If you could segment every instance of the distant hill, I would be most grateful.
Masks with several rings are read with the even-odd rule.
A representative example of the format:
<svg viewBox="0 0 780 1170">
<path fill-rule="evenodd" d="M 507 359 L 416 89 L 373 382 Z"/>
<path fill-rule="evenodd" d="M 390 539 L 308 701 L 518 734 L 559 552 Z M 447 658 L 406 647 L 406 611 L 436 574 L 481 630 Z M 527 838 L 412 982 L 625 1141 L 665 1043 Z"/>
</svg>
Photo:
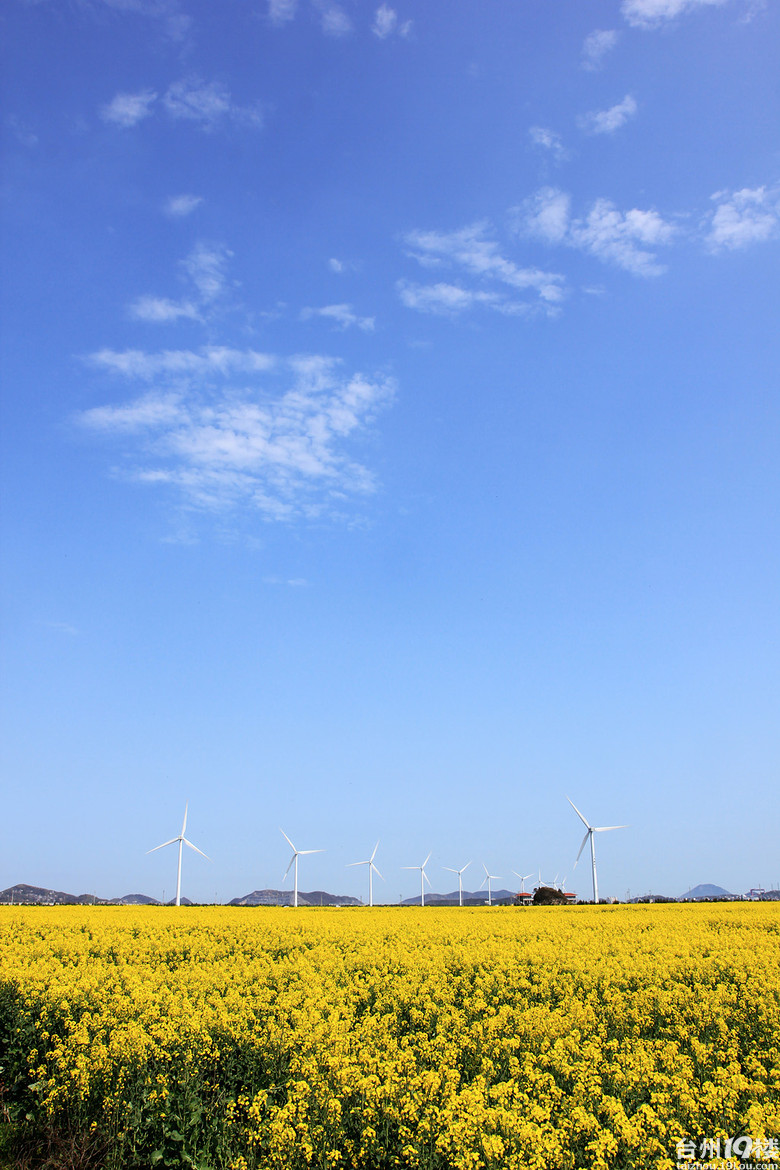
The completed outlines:
<svg viewBox="0 0 780 1170">
<path fill-rule="evenodd" d="M 8 904 L 41 905 L 75 905 L 92 903 L 95 899 L 90 895 L 77 896 L 60 891 L 19 883 L 5 890 L 0 893 L 0 903 Z"/>
<path fill-rule="evenodd" d="M 146 895 L 136 893 L 126 895 L 120 898 L 111 899 L 109 904 L 114 905 L 161 905 L 159 901 Z"/>
<path fill-rule="evenodd" d="M 292 906 L 294 901 L 294 892 L 287 890 L 265 889 L 255 891 L 243 897 L 231 900 L 227 905 L 236 906 Z M 306 892 L 298 891 L 298 906 L 358 906 L 363 904 L 360 900 L 350 896 L 334 895 L 324 891 L 316 891 Z"/>
<path fill-rule="evenodd" d="M 431 892 L 425 892 L 425 905 L 459 905 L 459 893 L 456 889 L 453 893 L 442 894 Z M 463 890 L 463 905 L 486 905 L 488 901 L 487 890 L 481 890 L 474 892 Z M 515 903 L 515 893 L 506 889 L 492 890 L 492 903 Z M 402 900 L 401 904 L 406 906 L 419 905 L 421 900 L 419 895 L 415 897 Z"/>
<path fill-rule="evenodd" d="M 722 887 L 712 884 L 704 883 L 696 886 L 680 896 L 680 900 L 691 900 L 711 898 L 731 898 L 734 896 Z"/>
</svg>

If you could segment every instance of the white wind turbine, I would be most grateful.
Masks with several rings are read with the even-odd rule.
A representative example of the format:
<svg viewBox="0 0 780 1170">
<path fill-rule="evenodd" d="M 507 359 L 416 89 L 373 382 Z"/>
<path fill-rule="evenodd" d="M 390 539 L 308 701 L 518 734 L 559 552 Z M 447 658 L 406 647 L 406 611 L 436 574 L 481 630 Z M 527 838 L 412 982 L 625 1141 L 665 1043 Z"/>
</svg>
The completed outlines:
<svg viewBox="0 0 780 1170">
<path fill-rule="evenodd" d="M 373 862 L 378 849 L 379 841 L 377 842 L 369 860 L 353 863 L 348 863 L 347 867 L 351 867 L 364 865 L 368 865 L 369 885 L 369 906 L 373 908 L 373 890 L 372 879 L 374 871 L 383 880 L 384 880 L 380 872 Z"/>
<path fill-rule="evenodd" d="M 612 831 L 616 829 L 626 828 L 626 825 L 602 827 L 595 827 L 591 826 L 584 816 L 576 807 L 571 800 L 567 797 L 568 801 L 583 823 L 586 827 L 586 833 L 582 841 L 575 863 L 575 868 L 587 841 L 590 840 L 593 888 L 593 898 L 594 904 L 598 905 L 598 890 L 594 840 L 594 833 L 604 831 Z"/>
<path fill-rule="evenodd" d="M 172 844 L 178 843 L 178 855 L 177 878 L 175 905 L 180 907 L 181 899 L 181 874 L 183 845 L 186 845 L 208 860 L 212 860 L 185 837 L 188 809 L 188 803 L 187 801 L 181 833 L 178 836 L 148 851 L 147 855 L 150 853 L 166 847 Z"/>
<path fill-rule="evenodd" d="M 425 882 L 427 881 L 430 887 L 431 884 L 425 871 L 425 867 L 430 859 L 431 854 L 430 851 L 425 860 L 421 866 L 406 866 L 400 868 L 407 869 L 419 869 L 421 877 L 421 906 L 425 905 L 424 899 L 425 889 Z"/>
<path fill-rule="evenodd" d="M 500 880 L 499 875 L 491 875 L 483 862 L 483 867 L 486 876 L 481 884 L 480 889 L 487 883 L 488 891 L 488 905 L 492 907 L 492 899 L 491 880 Z"/>
<path fill-rule="evenodd" d="M 280 828 L 280 831 L 292 849 L 293 855 L 283 876 L 283 881 L 285 880 L 290 869 L 294 864 L 294 907 L 298 908 L 298 856 L 316 853 L 325 851 L 321 849 L 311 850 L 297 850 L 288 836 Z"/>
<path fill-rule="evenodd" d="M 532 873 L 526 875 L 522 875 L 512 869 L 512 873 L 516 876 L 521 880 L 521 892 L 525 894 L 524 882 L 528 879 L 533 876 Z"/>
<path fill-rule="evenodd" d="M 459 904 L 462 908 L 463 903 L 462 898 L 463 894 L 462 883 L 462 875 L 471 863 L 469 860 L 460 870 L 449 867 L 442 867 L 447 871 L 457 874 L 459 881 Z"/>
</svg>

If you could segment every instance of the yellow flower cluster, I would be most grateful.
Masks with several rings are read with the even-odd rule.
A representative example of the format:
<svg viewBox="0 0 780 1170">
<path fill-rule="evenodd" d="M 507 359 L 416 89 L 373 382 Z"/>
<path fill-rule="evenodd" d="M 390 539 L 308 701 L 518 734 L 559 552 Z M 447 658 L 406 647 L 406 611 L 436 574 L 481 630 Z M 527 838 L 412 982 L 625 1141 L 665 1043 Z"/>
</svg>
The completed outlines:
<svg viewBox="0 0 780 1170">
<path fill-rule="evenodd" d="M 16 1036 L 29 1038 L 16 1060 L 0 1057 L 7 1095 L 31 1083 L 42 1123 L 97 1130 L 113 1144 L 116 1165 L 184 1165 L 259 1170 L 317 1167 L 538 1170 L 671 1170 L 681 1139 L 780 1136 L 780 912 L 772 903 L 523 909 L 388 908 L 331 910 L 112 908 L 0 908 L 0 985 L 14 990 Z"/>
</svg>

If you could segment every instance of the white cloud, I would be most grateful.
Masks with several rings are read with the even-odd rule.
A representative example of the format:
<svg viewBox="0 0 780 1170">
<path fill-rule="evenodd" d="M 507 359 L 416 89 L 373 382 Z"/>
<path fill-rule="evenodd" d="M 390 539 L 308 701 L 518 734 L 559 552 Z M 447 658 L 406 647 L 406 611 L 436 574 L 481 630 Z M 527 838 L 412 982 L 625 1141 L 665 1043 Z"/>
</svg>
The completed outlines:
<svg viewBox="0 0 780 1170">
<path fill-rule="evenodd" d="M 162 100 L 167 113 L 176 120 L 187 120 L 197 123 L 203 130 L 212 131 L 226 118 L 256 128 L 262 126 L 262 112 L 258 106 L 244 107 L 235 104 L 229 91 L 218 82 L 204 83 L 197 79 L 182 79 L 169 87 Z"/>
<path fill-rule="evenodd" d="M 745 188 L 736 192 L 722 191 L 711 196 L 717 207 L 709 218 L 709 231 L 705 239 L 713 252 L 725 249 L 733 250 L 774 238 L 778 235 L 780 224 L 780 192 L 762 187 L 752 189 Z"/>
<path fill-rule="evenodd" d="M 157 100 L 157 94 L 152 90 L 148 89 L 135 93 L 119 93 L 107 105 L 103 106 L 100 112 L 102 119 L 107 122 L 126 128 L 134 126 L 152 114 L 152 104 Z"/>
<path fill-rule="evenodd" d="M 170 197 L 165 205 L 164 209 L 166 214 L 174 218 L 180 218 L 188 216 L 203 203 L 203 198 L 192 194 L 184 194 Z"/>
<path fill-rule="evenodd" d="M 579 119 L 579 124 L 584 131 L 594 134 L 611 134 L 623 126 L 628 120 L 636 114 L 638 108 L 635 99 L 629 94 L 619 103 L 607 110 L 590 112 Z"/>
<path fill-rule="evenodd" d="M 400 299 L 405 306 L 419 311 L 450 316 L 455 315 L 478 306 L 497 308 L 502 301 L 498 293 L 481 290 L 468 289 L 450 283 L 440 282 L 433 285 L 420 285 L 400 280 L 397 286 Z"/>
<path fill-rule="evenodd" d="M 622 0 L 621 13 L 631 26 L 642 28 L 654 28 L 687 12 L 702 7 L 722 6 L 729 0 Z"/>
<path fill-rule="evenodd" d="M 135 319 L 155 323 L 168 323 L 181 319 L 202 320 L 201 315 L 196 305 L 189 301 L 176 301 L 151 295 L 145 295 L 138 298 L 128 306 L 129 315 Z"/>
<path fill-rule="evenodd" d="M 297 10 L 298 0 L 269 0 L 268 7 L 268 15 L 271 22 L 279 26 L 294 19 Z"/>
<path fill-rule="evenodd" d="M 239 350 L 221 346 L 209 346 L 193 350 L 167 350 L 152 352 L 135 349 L 117 351 L 106 348 L 89 355 L 86 359 L 89 363 L 108 372 L 132 379 L 146 381 L 168 378 L 177 381 L 184 378 L 210 379 L 217 375 L 224 377 L 238 373 L 254 374 L 271 370 L 277 365 L 277 359 L 272 355 L 253 350 Z"/>
<path fill-rule="evenodd" d="M 352 23 L 345 10 L 338 5 L 320 0 L 318 6 L 321 12 L 321 23 L 322 31 L 327 35 L 337 37 L 348 35 L 353 29 Z"/>
<path fill-rule="evenodd" d="M 344 262 L 336 258 L 330 258 L 328 262 L 331 271 L 339 274 L 345 272 L 345 266 Z"/>
<path fill-rule="evenodd" d="M 184 277 L 193 287 L 190 295 L 178 300 L 147 294 L 138 298 L 130 304 L 128 311 L 133 318 L 153 323 L 168 323 L 183 319 L 202 321 L 212 314 L 218 301 L 228 288 L 226 265 L 233 253 L 219 245 L 198 242 L 181 264 Z"/>
<path fill-rule="evenodd" d="M 563 145 L 560 135 L 551 129 L 539 126 L 534 126 L 529 129 L 529 135 L 534 145 L 549 152 L 556 162 L 561 162 L 569 156 Z"/>
<path fill-rule="evenodd" d="M 585 220 L 573 221 L 570 230 L 572 242 L 577 246 L 603 259 L 638 275 L 649 276 L 661 274 L 666 269 L 657 263 L 654 254 L 638 245 L 655 247 L 669 243 L 675 229 L 655 212 L 636 209 L 621 212 L 609 200 L 601 199 L 595 202 Z"/>
<path fill-rule="evenodd" d="M 550 243 L 559 243 L 564 241 L 569 230 L 570 210 L 570 196 L 555 188 L 545 187 L 525 202 L 519 210 L 520 220 L 525 233 L 542 239 Z"/>
<path fill-rule="evenodd" d="M 178 419 L 180 411 L 180 401 L 177 396 L 171 395 L 150 394 L 125 405 L 97 407 L 84 411 L 80 417 L 83 424 L 93 429 L 114 432 L 131 432 L 173 424 Z"/>
<path fill-rule="evenodd" d="M 426 267 L 447 263 L 453 264 L 480 278 L 496 280 L 515 289 L 535 289 L 543 300 L 560 300 L 562 277 L 557 274 L 519 266 L 501 255 L 497 243 L 486 236 L 489 225 L 485 222 L 478 222 L 453 232 L 415 231 L 407 234 L 404 241 L 413 249 L 409 254 Z"/>
<path fill-rule="evenodd" d="M 29 149 L 34 149 L 38 144 L 39 140 L 37 134 L 21 119 L 15 115 L 9 114 L 3 120 L 4 125 L 17 140 L 20 144 Z"/>
<path fill-rule="evenodd" d="M 384 2 L 376 10 L 372 27 L 372 32 L 381 39 L 385 39 L 394 33 L 407 38 L 411 32 L 412 24 L 411 20 L 399 24 L 397 12 Z"/>
<path fill-rule="evenodd" d="M 194 285 L 201 301 L 206 304 L 213 302 L 225 291 L 227 284 L 226 268 L 228 260 L 232 257 L 232 252 L 220 245 L 198 242 L 182 263 L 185 272 Z"/>
<path fill-rule="evenodd" d="M 596 71 L 602 67 L 605 56 L 615 48 L 620 34 L 615 30 L 594 30 L 585 39 L 582 49 L 582 65 L 585 70 Z"/>
<path fill-rule="evenodd" d="M 519 232 L 541 239 L 550 244 L 561 244 L 581 250 L 638 275 L 650 276 L 659 274 L 665 270 L 657 261 L 655 254 L 647 249 L 669 244 L 676 230 L 655 211 L 635 209 L 622 212 L 608 199 L 598 199 L 584 218 L 572 219 L 570 213 L 570 198 L 565 192 L 549 187 L 541 190 L 514 210 L 514 224 Z"/>
<path fill-rule="evenodd" d="M 396 11 L 391 8 L 386 4 L 383 4 L 376 10 L 372 30 L 375 35 L 382 39 L 388 37 L 396 28 L 398 19 Z"/>
<path fill-rule="evenodd" d="M 309 319 L 313 317 L 321 317 L 332 321 L 342 330 L 355 326 L 364 331 L 372 331 L 375 326 L 375 319 L 371 317 L 361 317 L 355 314 L 350 304 L 335 304 L 317 308 L 304 308 L 301 313 L 302 319 Z"/>
<path fill-rule="evenodd" d="M 345 375 L 336 359 L 307 354 L 278 364 L 287 374 L 287 387 L 280 392 L 258 381 L 252 388 L 217 390 L 197 375 L 176 392 L 153 391 L 125 404 L 93 408 L 80 415 L 80 422 L 94 432 L 133 444 L 127 453 L 134 462 L 130 477 L 148 484 L 165 484 L 177 487 L 189 504 L 213 509 L 243 506 L 260 512 L 270 520 L 333 513 L 349 494 L 371 492 L 375 485 L 370 471 L 351 457 L 348 445 L 372 424 L 378 412 L 391 401 L 395 388 L 389 379 Z"/>
</svg>

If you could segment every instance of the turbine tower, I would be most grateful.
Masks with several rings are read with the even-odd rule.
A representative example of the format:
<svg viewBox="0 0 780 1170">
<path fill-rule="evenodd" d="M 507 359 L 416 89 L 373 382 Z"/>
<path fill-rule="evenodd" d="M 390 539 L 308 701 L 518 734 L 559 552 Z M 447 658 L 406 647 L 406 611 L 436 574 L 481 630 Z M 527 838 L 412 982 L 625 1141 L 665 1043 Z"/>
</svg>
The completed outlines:
<svg viewBox="0 0 780 1170">
<path fill-rule="evenodd" d="M 481 884 L 480 889 L 487 883 L 488 891 L 488 905 L 492 907 L 492 899 L 491 880 L 500 880 L 499 875 L 491 875 L 483 862 L 483 868 L 485 871 L 486 876 Z"/>
<path fill-rule="evenodd" d="M 442 867 L 447 871 L 457 874 L 459 881 L 459 904 L 462 908 L 463 902 L 462 875 L 471 863 L 469 860 L 460 870 L 449 867 Z"/>
<path fill-rule="evenodd" d="M 178 843 L 178 856 L 177 879 L 175 905 L 180 907 L 181 899 L 181 874 L 183 845 L 186 845 L 208 860 L 212 860 L 185 837 L 188 809 L 188 803 L 187 801 L 181 833 L 178 836 L 148 851 L 147 855 L 150 853 L 166 847 L 172 844 Z"/>
<path fill-rule="evenodd" d="M 590 841 L 593 889 L 593 898 L 594 904 L 598 905 L 598 888 L 595 856 L 594 833 L 604 831 L 611 831 L 628 827 L 626 825 L 602 827 L 593 827 L 567 796 L 568 801 L 586 827 L 586 832 L 583 838 L 575 863 L 575 867 L 588 840 Z"/>
<path fill-rule="evenodd" d="M 280 831 L 292 849 L 293 855 L 283 876 L 283 881 L 285 880 L 290 869 L 294 864 L 294 907 L 298 908 L 298 856 L 316 853 L 325 851 L 321 849 L 311 850 L 297 850 L 288 836 L 280 828 Z"/>
<path fill-rule="evenodd" d="M 427 881 L 429 885 L 431 884 L 425 871 L 425 867 L 430 859 L 431 853 L 429 853 L 425 860 L 421 866 L 406 866 L 400 868 L 407 869 L 419 869 L 421 877 L 421 906 L 425 905 L 424 899 L 425 887 L 424 883 Z"/>
<path fill-rule="evenodd" d="M 369 906 L 373 908 L 373 890 L 372 879 L 374 871 L 383 880 L 382 875 L 374 863 L 374 859 L 378 850 L 379 840 L 377 842 L 370 858 L 366 861 L 352 863 L 348 863 L 347 867 L 351 867 L 364 865 L 368 866 L 369 884 Z"/>
</svg>

